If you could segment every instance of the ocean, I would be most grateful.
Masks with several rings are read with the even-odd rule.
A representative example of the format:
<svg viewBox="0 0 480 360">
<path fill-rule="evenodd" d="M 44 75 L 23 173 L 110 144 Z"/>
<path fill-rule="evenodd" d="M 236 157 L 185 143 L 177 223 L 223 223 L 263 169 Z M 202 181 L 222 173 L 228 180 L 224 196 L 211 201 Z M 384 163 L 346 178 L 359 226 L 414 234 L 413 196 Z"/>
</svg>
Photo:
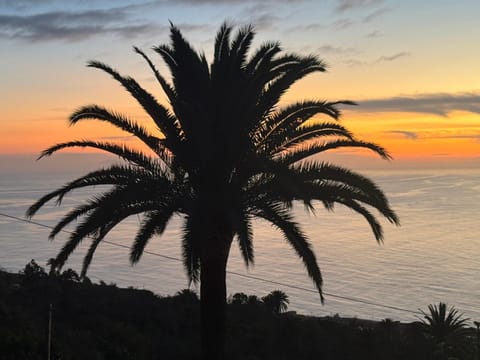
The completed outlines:
<svg viewBox="0 0 480 360">
<path fill-rule="evenodd" d="M 290 298 L 289 309 L 304 314 L 317 316 L 338 315 L 377 320 L 388 318 L 401 321 L 413 321 L 419 318 L 419 309 L 426 310 L 428 304 L 442 302 L 453 305 L 473 321 L 480 321 L 480 231 L 478 227 L 480 216 L 480 168 L 467 170 L 440 169 L 392 170 L 372 170 L 362 172 L 376 181 L 386 193 L 401 220 L 401 228 L 384 222 L 385 240 L 383 244 L 377 244 L 365 220 L 346 208 L 338 207 L 332 213 L 319 207 L 315 214 L 305 214 L 302 206 L 294 207 L 294 214 L 311 241 L 321 268 L 324 280 L 325 304 L 321 304 L 319 297 L 302 264 L 280 234 L 266 222 L 257 221 L 254 227 L 255 265 L 247 270 L 240 256 L 237 244 L 233 245 L 228 267 L 228 294 L 240 292 L 262 296 L 275 289 L 283 290 Z M 98 249 L 87 275 L 93 280 L 150 290 L 165 297 L 189 286 L 182 267 L 180 245 L 182 218 L 175 217 L 163 235 L 152 239 L 147 247 L 148 253 L 133 267 L 129 265 L 127 248 L 103 243 Z M 54 256 L 69 234 L 60 234 L 52 243 L 48 239 L 49 228 L 0 216 L 0 267 L 13 272 L 20 271 L 32 258 L 45 268 L 48 259 Z M 0 169 L 0 213 L 23 218 L 27 207 L 44 194 L 72 178 L 72 173 L 59 171 L 40 174 L 36 172 L 9 173 Z M 50 203 L 32 220 L 51 227 L 68 208 L 85 200 L 92 192 L 78 191 L 66 197 L 60 208 Z M 139 218 L 133 217 L 121 224 L 106 240 L 121 245 L 129 245 L 139 224 Z M 79 271 L 86 246 L 81 246 L 65 265 Z"/>
</svg>

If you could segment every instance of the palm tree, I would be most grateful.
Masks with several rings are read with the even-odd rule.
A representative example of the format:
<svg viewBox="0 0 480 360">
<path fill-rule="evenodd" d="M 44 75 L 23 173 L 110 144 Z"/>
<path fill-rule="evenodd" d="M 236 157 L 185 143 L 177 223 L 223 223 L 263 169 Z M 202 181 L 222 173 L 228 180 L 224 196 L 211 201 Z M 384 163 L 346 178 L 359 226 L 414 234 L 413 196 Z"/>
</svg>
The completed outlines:
<svg viewBox="0 0 480 360">
<path fill-rule="evenodd" d="M 436 355 L 440 358 L 449 358 L 449 355 L 458 355 L 466 350 L 467 342 L 467 323 L 469 319 L 464 317 L 464 314 L 459 312 L 456 308 L 452 306 L 447 310 L 447 305 L 441 301 L 438 305 L 429 304 L 428 309 L 428 313 L 421 310 L 424 317 L 421 321 L 422 329 L 425 334 L 435 345 Z"/>
<path fill-rule="evenodd" d="M 242 292 L 238 293 L 236 293 L 231 297 L 230 302 L 231 304 L 240 305 L 244 305 L 248 303 L 248 295 Z"/>
<path fill-rule="evenodd" d="M 267 295 L 261 298 L 263 302 L 274 314 L 280 314 L 288 309 L 289 300 L 287 294 L 280 290 L 274 290 Z"/>
<path fill-rule="evenodd" d="M 307 209 L 313 209 L 316 200 L 332 211 L 335 203 L 343 204 L 366 218 L 378 242 L 382 240 L 382 227 L 368 207 L 375 209 L 392 223 L 398 224 L 398 220 L 381 190 L 370 180 L 349 170 L 316 160 L 304 160 L 313 155 L 339 147 L 357 147 L 369 149 L 386 159 L 390 157 L 382 147 L 356 139 L 347 129 L 336 122 L 340 115 L 337 105 L 353 103 L 349 101 L 302 101 L 283 107 L 279 106 L 279 100 L 292 84 L 311 73 L 325 71 L 325 64 L 316 57 L 283 53 L 278 42 L 266 42 L 248 56 L 255 31 L 250 25 L 233 34 L 233 27 L 223 24 L 215 39 L 213 62 L 209 65 L 205 56 L 196 52 L 173 24 L 170 29 L 170 44 L 154 47 L 171 72 L 171 82 L 165 78 L 142 50 L 133 48 L 146 61 L 168 99 L 169 106 L 162 105 L 133 79 L 98 61 L 90 61 L 87 65 L 109 74 L 133 96 L 153 121 L 155 129 L 146 128 L 122 115 L 98 105 L 87 105 L 76 110 L 70 117 L 70 124 L 92 119 L 107 122 L 137 137 L 147 146 L 141 150 L 117 143 L 83 140 L 64 142 L 44 150 L 40 157 L 46 157 L 64 148 L 87 147 L 102 150 L 118 156 L 125 161 L 87 174 L 42 197 L 28 209 L 27 216 L 32 217 L 44 204 L 53 199 L 60 203 L 65 195 L 75 189 L 99 185 L 111 185 L 110 189 L 71 210 L 56 225 L 50 235 L 51 240 L 69 224 L 79 219 L 73 232 L 56 257 L 54 265 L 59 269 L 83 239 L 91 237 L 91 243 L 83 262 L 82 275 L 86 272 L 97 247 L 109 232 L 124 219 L 133 215 L 144 215 L 130 250 L 131 264 L 138 262 L 147 243 L 155 235 L 161 235 L 173 214 L 180 214 L 184 220 L 182 242 L 184 266 L 191 281 L 200 281 L 203 357 L 210 359 L 220 358 L 223 350 L 226 294 L 226 267 L 231 244 L 236 239 L 247 267 L 253 263 L 252 220 L 261 217 L 274 225 L 302 260 L 321 297 L 322 277 L 309 241 L 291 215 L 293 201 L 301 201 Z M 315 115 L 322 115 L 332 120 L 319 119 Z"/>
</svg>

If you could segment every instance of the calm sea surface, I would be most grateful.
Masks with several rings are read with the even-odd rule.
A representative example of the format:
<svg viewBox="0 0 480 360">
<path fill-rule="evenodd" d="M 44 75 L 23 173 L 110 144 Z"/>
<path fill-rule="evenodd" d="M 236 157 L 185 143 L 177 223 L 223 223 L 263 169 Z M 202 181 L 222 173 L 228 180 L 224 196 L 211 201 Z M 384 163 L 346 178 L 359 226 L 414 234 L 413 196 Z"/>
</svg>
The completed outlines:
<svg viewBox="0 0 480 360">
<path fill-rule="evenodd" d="M 377 245 L 367 223 L 359 215 L 339 206 L 333 214 L 319 208 L 316 215 L 306 215 L 300 205 L 294 212 L 312 242 L 324 276 L 326 301 L 322 306 L 301 263 L 279 233 L 266 223 L 257 222 L 254 229 L 255 241 L 255 266 L 247 270 L 241 260 L 237 246 L 233 247 L 228 267 L 230 271 L 292 285 L 296 288 L 244 278 L 236 274 L 228 274 L 228 293 L 242 292 L 262 296 L 275 289 L 284 290 L 290 296 L 290 309 L 301 313 L 321 316 L 337 314 L 372 319 L 390 318 L 405 321 L 415 320 L 416 314 L 339 298 L 337 296 L 414 311 L 425 309 L 428 304 L 441 301 L 455 306 L 473 320 L 480 321 L 480 170 L 376 171 L 362 172 L 374 179 L 383 188 L 401 219 L 402 226 L 398 228 L 385 222 L 385 244 Z M 189 286 L 180 262 L 145 253 L 138 266 L 131 267 L 128 262 L 128 250 L 104 243 L 96 253 L 88 274 L 94 282 L 100 279 L 108 283 L 149 289 L 160 295 L 169 295 Z M 47 240 L 49 230 L 33 224 L 24 223 L 0 216 L 0 267 L 12 271 L 19 271 L 32 258 L 44 267 L 47 259 L 54 256 L 66 237 L 64 233 L 52 242 Z M 0 172 L 0 213 L 23 217 L 26 209 L 33 201 L 71 177 L 64 175 L 41 175 L 25 174 L 17 176 Z M 152 240 L 146 250 L 180 259 L 181 218 L 174 218 L 163 236 Z M 47 206 L 33 220 L 52 226 L 68 208 L 81 202 L 91 194 L 79 191 L 66 198 L 61 207 Z M 129 246 L 139 222 L 139 218 L 131 218 L 112 232 L 107 240 Z M 85 246 L 73 255 L 66 265 L 78 271 Z"/>
</svg>

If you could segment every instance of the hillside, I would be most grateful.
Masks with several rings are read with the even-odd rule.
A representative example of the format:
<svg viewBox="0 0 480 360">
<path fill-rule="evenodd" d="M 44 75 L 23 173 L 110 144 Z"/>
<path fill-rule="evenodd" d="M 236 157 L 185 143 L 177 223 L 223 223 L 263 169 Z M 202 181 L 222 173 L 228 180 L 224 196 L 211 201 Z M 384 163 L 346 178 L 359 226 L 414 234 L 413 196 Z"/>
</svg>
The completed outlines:
<svg viewBox="0 0 480 360">
<path fill-rule="evenodd" d="M 71 270 L 49 276 L 36 264 L 30 263 L 20 275 L 0 271 L 0 360 L 45 359 L 47 354 L 49 308 L 52 303 L 52 359 L 72 360 L 81 359 L 196 359 L 200 345 L 199 327 L 200 321 L 198 297 L 192 292 L 185 290 L 172 297 L 160 297 L 147 290 L 117 288 L 114 284 L 94 284 L 89 281 L 80 282 L 75 272 Z M 405 324 L 387 320 L 378 323 L 353 319 L 305 317 L 291 313 L 275 314 L 256 297 L 250 297 L 248 301 L 234 301 L 229 304 L 228 315 L 227 351 L 229 359 L 420 359 L 447 359 L 447 349 L 439 350 L 439 345 L 426 338 L 419 323 Z M 457 359 L 474 359 L 474 345 L 472 341 L 468 345 L 454 350 Z"/>
</svg>

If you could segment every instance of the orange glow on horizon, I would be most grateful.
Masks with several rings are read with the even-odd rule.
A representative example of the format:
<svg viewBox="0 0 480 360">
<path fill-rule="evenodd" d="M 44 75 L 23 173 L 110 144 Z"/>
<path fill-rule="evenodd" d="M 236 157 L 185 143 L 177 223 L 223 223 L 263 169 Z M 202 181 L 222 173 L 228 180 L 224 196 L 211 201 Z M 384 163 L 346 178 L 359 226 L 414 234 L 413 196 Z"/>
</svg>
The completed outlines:
<svg viewBox="0 0 480 360">
<path fill-rule="evenodd" d="M 445 117 L 432 114 L 406 113 L 370 113 L 362 111 L 361 106 L 356 107 L 342 106 L 343 115 L 340 121 L 359 139 L 376 143 L 386 148 L 394 158 L 471 158 L 480 155 L 480 123 L 478 114 L 463 112 L 452 113 Z M 3 137 L 0 147 L 0 154 L 38 154 L 43 150 L 59 142 L 84 139 L 102 141 L 125 142 L 133 147 L 136 141 L 126 133 L 100 121 L 90 120 L 83 121 L 73 126 L 68 125 L 68 117 L 78 106 L 92 103 L 91 96 L 87 94 L 78 101 L 69 98 L 62 107 L 39 114 L 35 111 L 36 107 L 25 107 L 6 112 L 6 118 L 11 120 L 1 123 L 1 132 L 8 135 Z M 159 135 L 153 124 L 132 97 L 110 79 L 104 79 L 111 82 L 112 92 L 105 98 L 100 96 L 97 103 L 124 115 L 150 129 L 154 135 Z M 299 88 L 294 88 L 287 99 L 282 99 L 281 106 L 303 98 L 313 98 Z M 99 152 L 91 149 L 72 148 L 61 152 Z M 160 94 L 156 94 L 161 99 Z M 17 120 L 13 121 L 14 116 Z"/>
<path fill-rule="evenodd" d="M 424 158 L 440 156 L 446 158 L 452 157 L 469 158 L 478 156 L 480 152 L 480 122 L 476 114 L 460 114 L 447 119 L 437 116 L 421 114 L 378 114 L 346 113 L 341 121 L 358 138 L 365 141 L 375 142 L 388 150 L 394 158 Z M 53 121 L 46 118 L 34 120 L 27 120 L 15 123 L 11 122 L 3 126 L 4 131 L 9 134 L 0 145 L 0 154 L 39 153 L 46 148 L 60 142 L 83 139 L 104 141 L 125 142 L 132 146 L 136 143 L 126 133 L 100 121 L 85 121 L 70 127 L 65 119 L 59 119 L 57 114 Z M 98 152 L 91 149 L 83 149 L 73 148 L 63 152 Z M 140 119 L 144 127 L 149 123 L 142 114 L 131 119 Z"/>
</svg>

